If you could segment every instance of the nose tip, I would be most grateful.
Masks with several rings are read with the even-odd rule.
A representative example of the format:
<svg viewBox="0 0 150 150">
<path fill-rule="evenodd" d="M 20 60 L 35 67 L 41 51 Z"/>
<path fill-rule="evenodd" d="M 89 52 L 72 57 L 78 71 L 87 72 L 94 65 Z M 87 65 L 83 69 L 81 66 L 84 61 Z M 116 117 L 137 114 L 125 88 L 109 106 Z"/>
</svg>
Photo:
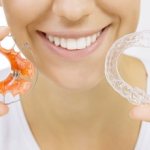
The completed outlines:
<svg viewBox="0 0 150 150">
<path fill-rule="evenodd" d="M 92 11 L 92 5 L 88 2 L 84 0 L 84 2 L 81 0 L 61 0 L 61 2 L 58 2 L 58 1 L 53 4 L 53 8 L 52 9 L 54 14 L 55 14 L 60 17 L 64 18 L 69 21 L 76 22 L 74 21 L 78 21 L 90 15 Z"/>
</svg>

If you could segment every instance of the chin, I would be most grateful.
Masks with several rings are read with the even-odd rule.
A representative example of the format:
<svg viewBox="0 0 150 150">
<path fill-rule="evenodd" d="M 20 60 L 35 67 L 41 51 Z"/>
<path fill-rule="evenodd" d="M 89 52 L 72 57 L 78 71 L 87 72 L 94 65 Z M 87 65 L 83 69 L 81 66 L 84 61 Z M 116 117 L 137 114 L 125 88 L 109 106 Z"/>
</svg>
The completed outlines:
<svg viewBox="0 0 150 150">
<path fill-rule="evenodd" d="M 68 83 L 67 79 L 65 82 L 64 79 L 61 83 L 61 81 L 53 81 L 55 85 L 59 88 L 72 92 L 85 92 L 90 90 L 97 86 L 100 82 L 101 80 L 99 79 L 95 80 L 97 79 L 90 81 L 86 80 L 80 81 L 81 82 L 74 80 L 73 79 L 70 83 L 70 80 Z"/>
</svg>

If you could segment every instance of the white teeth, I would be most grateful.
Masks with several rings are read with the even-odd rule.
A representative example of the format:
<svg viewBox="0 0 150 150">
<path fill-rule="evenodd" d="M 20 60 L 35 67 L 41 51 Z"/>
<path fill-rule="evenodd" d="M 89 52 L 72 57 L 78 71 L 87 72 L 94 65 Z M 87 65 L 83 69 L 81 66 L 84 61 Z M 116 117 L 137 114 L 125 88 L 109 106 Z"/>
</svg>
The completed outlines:
<svg viewBox="0 0 150 150">
<path fill-rule="evenodd" d="M 77 45 L 76 40 L 72 39 L 68 39 L 67 42 L 67 49 L 73 50 L 77 49 Z"/>
<path fill-rule="evenodd" d="M 60 38 L 56 37 L 54 37 L 54 44 L 57 46 L 61 45 L 60 44 Z"/>
<path fill-rule="evenodd" d="M 101 31 L 97 33 L 90 36 L 84 37 L 77 39 L 68 39 L 56 37 L 50 35 L 46 35 L 46 36 L 49 40 L 49 41 L 57 46 L 59 46 L 63 48 L 65 48 L 69 50 L 76 50 L 83 49 L 90 46 L 90 45 L 94 43 L 101 34 Z"/>
<path fill-rule="evenodd" d="M 61 43 L 61 47 L 66 48 L 67 48 L 67 41 L 63 38 L 62 37 L 60 41 Z"/>
<path fill-rule="evenodd" d="M 95 33 L 92 37 L 92 42 L 93 44 L 96 40 L 97 36 Z"/>
<path fill-rule="evenodd" d="M 89 35 L 86 39 L 86 43 L 87 47 L 91 45 L 92 41 L 90 36 Z"/>
<path fill-rule="evenodd" d="M 86 39 L 85 38 L 81 38 L 77 40 L 77 49 L 82 49 L 86 48 Z"/>
<path fill-rule="evenodd" d="M 54 40 L 55 39 L 51 36 L 47 36 L 50 42 L 53 42 Z"/>
</svg>

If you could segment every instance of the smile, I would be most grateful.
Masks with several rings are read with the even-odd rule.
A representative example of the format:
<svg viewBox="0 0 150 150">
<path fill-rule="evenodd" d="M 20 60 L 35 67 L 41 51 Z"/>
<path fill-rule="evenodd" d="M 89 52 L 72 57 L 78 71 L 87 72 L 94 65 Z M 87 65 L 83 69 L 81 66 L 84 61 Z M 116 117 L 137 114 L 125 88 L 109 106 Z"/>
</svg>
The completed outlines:
<svg viewBox="0 0 150 150">
<path fill-rule="evenodd" d="M 110 26 L 109 24 L 108 26 L 106 26 L 99 31 L 94 33 L 89 34 L 89 33 L 82 34 L 78 34 L 60 33 L 55 33 L 55 34 L 38 31 L 37 30 L 38 35 L 42 38 L 42 40 L 48 49 L 50 51 L 60 57 L 62 57 L 68 60 L 77 60 L 82 59 L 82 58 L 87 56 L 93 52 L 101 45 L 108 30 Z"/>
<path fill-rule="evenodd" d="M 100 32 L 98 32 L 92 35 L 86 36 L 88 37 L 83 37 L 75 39 L 71 38 L 63 38 L 55 36 L 54 36 L 47 34 L 46 36 L 49 41 L 56 46 L 58 46 L 64 48 L 68 50 L 81 50 L 86 48 L 90 46 L 98 39 L 102 32 L 101 30 Z"/>
</svg>

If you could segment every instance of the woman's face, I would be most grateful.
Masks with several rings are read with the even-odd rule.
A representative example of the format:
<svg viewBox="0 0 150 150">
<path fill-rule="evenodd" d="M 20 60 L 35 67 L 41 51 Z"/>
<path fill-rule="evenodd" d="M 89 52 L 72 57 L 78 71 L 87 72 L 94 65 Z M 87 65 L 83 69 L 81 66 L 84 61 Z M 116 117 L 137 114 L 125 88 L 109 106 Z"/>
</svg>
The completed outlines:
<svg viewBox="0 0 150 150">
<path fill-rule="evenodd" d="M 2 5 L 4 8 L 8 23 L 19 47 L 22 47 L 23 43 L 28 42 L 30 45 L 36 59 L 36 62 L 41 72 L 50 80 L 55 82 L 58 86 L 73 90 L 83 90 L 92 88 L 100 82 L 104 76 L 104 62 L 106 53 L 114 41 L 125 34 L 132 32 L 136 29 L 139 15 L 140 0 L 8 0 L 2 0 Z"/>
</svg>

